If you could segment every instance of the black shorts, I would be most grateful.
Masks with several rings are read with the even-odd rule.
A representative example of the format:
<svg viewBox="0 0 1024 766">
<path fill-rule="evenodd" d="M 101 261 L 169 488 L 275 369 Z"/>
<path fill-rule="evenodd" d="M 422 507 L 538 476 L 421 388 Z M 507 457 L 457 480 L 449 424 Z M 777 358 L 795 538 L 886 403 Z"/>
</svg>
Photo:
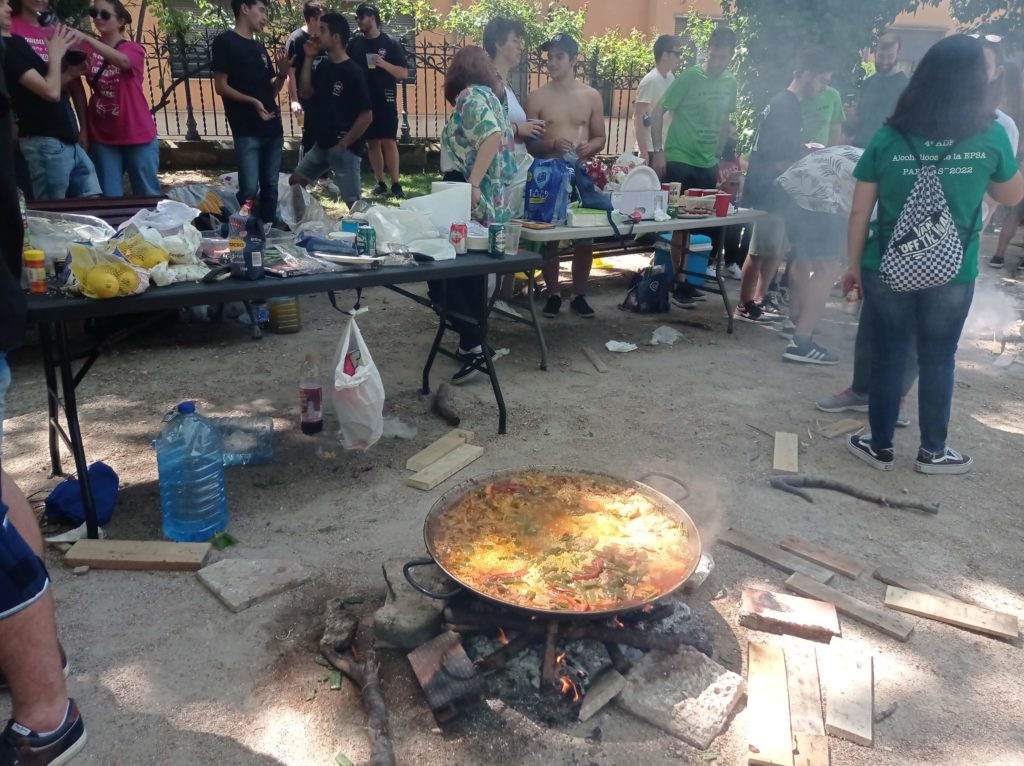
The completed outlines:
<svg viewBox="0 0 1024 766">
<path fill-rule="evenodd" d="M 702 168 L 679 162 L 667 162 L 665 183 L 680 183 L 682 192 L 688 189 L 712 189 L 717 188 L 719 181 L 719 170 L 717 165 L 706 168 Z"/>
<path fill-rule="evenodd" d="M 374 104 L 372 109 L 373 117 L 372 122 L 364 135 L 367 140 L 389 139 L 393 140 L 397 139 L 399 121 L 397 107 L 395 103 Z"/>
</svg>

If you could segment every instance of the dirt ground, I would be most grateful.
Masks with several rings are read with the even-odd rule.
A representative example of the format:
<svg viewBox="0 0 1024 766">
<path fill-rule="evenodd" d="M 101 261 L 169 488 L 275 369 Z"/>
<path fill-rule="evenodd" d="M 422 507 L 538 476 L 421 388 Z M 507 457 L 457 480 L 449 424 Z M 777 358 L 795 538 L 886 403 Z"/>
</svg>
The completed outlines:
<svg viewBox="0 0 1024 766">
<path fill-rule="evenodd" d="M 227 469 L 230 529 L 240 544 L 210 558 L 284 557 L 317 567 L 314 582 L 233 615 L 190 574 L 95 571 L 75 577 L 53 550 L 46 556 L 55 584 L 60 632 L 72 666 L 70 685 L 87 721 L 90 741 L 81 764 L 330 764 L 339 752 L 362 764 L 369 754 L 359 697 L 350 682 L 330 692 L 314 659 L 323 603 L 329 596 L 364 594 L 367 617 L 383 598 L 382 560 L 422 553 L 422 520 L 436 497 L 461 478 L 501 468 L 538 464 L 586 466 L 636 478 L 651 469 L 674 472 L 689 485 L 684 507 L 697 519 L 718 566 L 689 604 L 712 623 L 721 663 L 743 673 L 748 639 L 782 645 L 783 639 L 738 627 L 736 615 L 742 586 L 782 589 L 783 574 L 714 542 L 717 532 L 730 525 L 770 541 L 791 533 L 857 555 L 874 565 L 899 564 L 923 572 L 936 587 L 988 607 L 1024 616 L 1022 489 L 1024 364 L 997 369 L 993 326 L 1009 324 L 1014 333 L 1006 348 L 1022 352 L 1019 316 L 1024 284 L 983 267 L 973 316 L 959 353 L 951 442 L 974 456 L 977 468 L 965 477 L 925 477 L 912 471 L 917 425 L 897 432 L 897 470 L 882 474 L 848 456 L 840 439 L 809 438 L 808 429 L 839 419 L 815 411 L 812 402 L 849 384 L 854 328 L 833 298 L 821 340 L 844 357 L 834 368 L 785 364 L 776 329 L 740 323 L 729 337 L 722 307 L 713 295 L 695 311 L 643 317 L 615 309 L 625 290 L 625 273 L 602 272 L 592 292 L 597 318 L 590 322 L 567 315 L 544 323 L 552 365 L 542 373 L 529 328 L 495 321 L 493 343 L 512 352 L 497 363 L 510 414 L 508 435 L 498 436 L 496 412 L 488 385 L 478 381 L 457 390 L 458 407 L 486 453 L 457 477 L 426 493 L 405 486 L 404 460 L 447 430 L 416 390 L 435 321 L 426 310 L 383 289 L 368 291 L 360 324 L 385 381 L 388 411 L 419 430 L 415 440 L 383 440 L 366 454 L 344 454 L 328 436 L 309 438 L 298 432 L 297 377 L 304 350 L 314 350 L 328 364 L 344 321 L 321 296 L 304 297 L 302 334 L 251 339 L 243 324 L 176 324 L 113 347 L 78 388 L 88 459 L 104 460 L 120 474 L 124 486 L 108 533 L 120 539 L 161 539 L 156 462 L 150 446 L 165 413 L 180 400 L 195 399 L 209 415 L 267 414 L 275 418 L 275 460 L 268 466 Z M 843 639 L 874 655 L 876 710 L 898 704 L 894 714 L 877 725 L 873 750 L 832 738 L 833 763 L 852 766 L 1024 764 L 1021 647 L 910 616 L 916 628 L 904 644 L 843 617 Z M 746 712 L 742 708 L 706 755 L 613 708 L 582 725 L 555 725 L 490 698 L 442 730 L 437 728 L 401 654 L 385 652 L 383 676 L 399 763 L 421 766 L 561 764 L 586 766 L 746 763 Z M 15 354 L 6 428 L 5 466 L 38 502 L 49 488 L 44 384 L 38 349 L 31 344 Z M 938 517 L 884 509 L 842 495 L 816 491 L 813 506 L 770 488 L 773 431 L 800 434 L 802 470 L 892 495 L 906 494 L 942 504 Z M 885 586 L 868 576 L 834 583 L 844 592 L 880 605 Z M 674 346 L 648 346 L 652 330 L 667 323 L 686 335 Z M 608 339 L 636 342 L 640 350 L 624 355 L 603 351 Z M 599 375 L 579 349 L 598 349 L 611 371 Z M 438 360 L 434 385 L 455 370 L 453 362 Z"/>
</svg>

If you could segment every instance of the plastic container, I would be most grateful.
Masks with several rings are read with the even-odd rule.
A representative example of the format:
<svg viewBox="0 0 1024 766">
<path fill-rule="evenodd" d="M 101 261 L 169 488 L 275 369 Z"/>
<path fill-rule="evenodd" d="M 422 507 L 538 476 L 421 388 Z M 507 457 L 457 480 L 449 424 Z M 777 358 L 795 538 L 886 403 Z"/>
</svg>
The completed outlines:
<svg viewBox="0 0 1024 766">
<path fill-rule="evenodd" d="M 270 316 L 269 328 L 273 333 L 286 334 L 298 333 L 301 329 L 301 315 L 298 297 L 293 297 L 269 298 L 267 303 Z"/>
<path fill-rule="evenodd" d="M 237 417 L 213 417 L 207 418 L 220 433 L 222 444 L 222 461 L 224 466 L 238 466 L 268 464 L 273 458 L 273 420 L 268 416 L 241 416 Z"/>
<path fill-rule="evenodd" d="M 706 279 L 705 274 L 708 267 L 712 252 L 712 245 L 710 237 L 705 235 L 691 235 L 688 253 L 685 260 L 686 282 L 698 286 L 702 286 Z"/>
<path fill-rule="evenodd" d="M 300 401 L 300 427 L 303 434 L 312 435 L 322 432 L 323 427 L 323 385 L 319 367 L 315 355 L 307 351 L 300 372 L 300 381 L 299 385 Z"/>
<path fill-rule="evenodd" d="M 178 405 L 177 412 L 165 425 L 161 434 L 153 443 L 157 456 L 164 534 L 168 539 L 179 542 L 205 542 L 226 528 L 228 519 L 221 436 L 216 427 L 207 419 L 196 413 L 194 402 L 183 402 Z"/>
<path fill-rule="evenodd" d="M 228 235 L 230 254 L 231 275 L 235 278 L 250 280 L 264 279 L 263 259 L 265 250 L 265 242 L 263 228 L 259 218 L 250 212 L 253 201 L 242 205 L 239 211 L 230 217 L 228 225 Z"/>
</svg>

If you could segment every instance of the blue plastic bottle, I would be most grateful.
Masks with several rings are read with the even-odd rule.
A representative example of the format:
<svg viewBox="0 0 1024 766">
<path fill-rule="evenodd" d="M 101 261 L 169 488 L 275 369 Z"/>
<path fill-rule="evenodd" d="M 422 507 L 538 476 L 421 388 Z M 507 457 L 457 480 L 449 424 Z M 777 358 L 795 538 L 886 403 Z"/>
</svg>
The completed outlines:
<svg viewBox="0 0 1024 766">
<path fill-rule="evenodd" d="M 179 542 L 205 542 L 227 527 L 227 509 L 221 437 L 217 429 L 206 419 L 195 412 L 195 402 L 183 402 L 178 405 L 178 413 L 165 425 L 161 434 L 153 443 L 157 456 L 164 534 L 168 539 Z"/>
</svg>

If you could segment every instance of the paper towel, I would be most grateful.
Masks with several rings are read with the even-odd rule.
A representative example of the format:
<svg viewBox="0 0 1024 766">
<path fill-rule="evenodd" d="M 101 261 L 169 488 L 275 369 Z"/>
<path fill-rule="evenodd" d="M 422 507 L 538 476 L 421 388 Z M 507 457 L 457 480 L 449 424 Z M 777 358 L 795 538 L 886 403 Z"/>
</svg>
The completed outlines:
<svg viewBox="0 0 1024 766">
<path fill-rule="evenodd" d="M 438 230 L 440 235 L 447 237 L 452 223 L 464 223 L 470 221 L 472 187 L 469 183 L 446 182 L 432 182 L 431 194 L 404 200 L 400 203 L 400 207 L 420 211 L 427 215 Z"/>
</svg>

